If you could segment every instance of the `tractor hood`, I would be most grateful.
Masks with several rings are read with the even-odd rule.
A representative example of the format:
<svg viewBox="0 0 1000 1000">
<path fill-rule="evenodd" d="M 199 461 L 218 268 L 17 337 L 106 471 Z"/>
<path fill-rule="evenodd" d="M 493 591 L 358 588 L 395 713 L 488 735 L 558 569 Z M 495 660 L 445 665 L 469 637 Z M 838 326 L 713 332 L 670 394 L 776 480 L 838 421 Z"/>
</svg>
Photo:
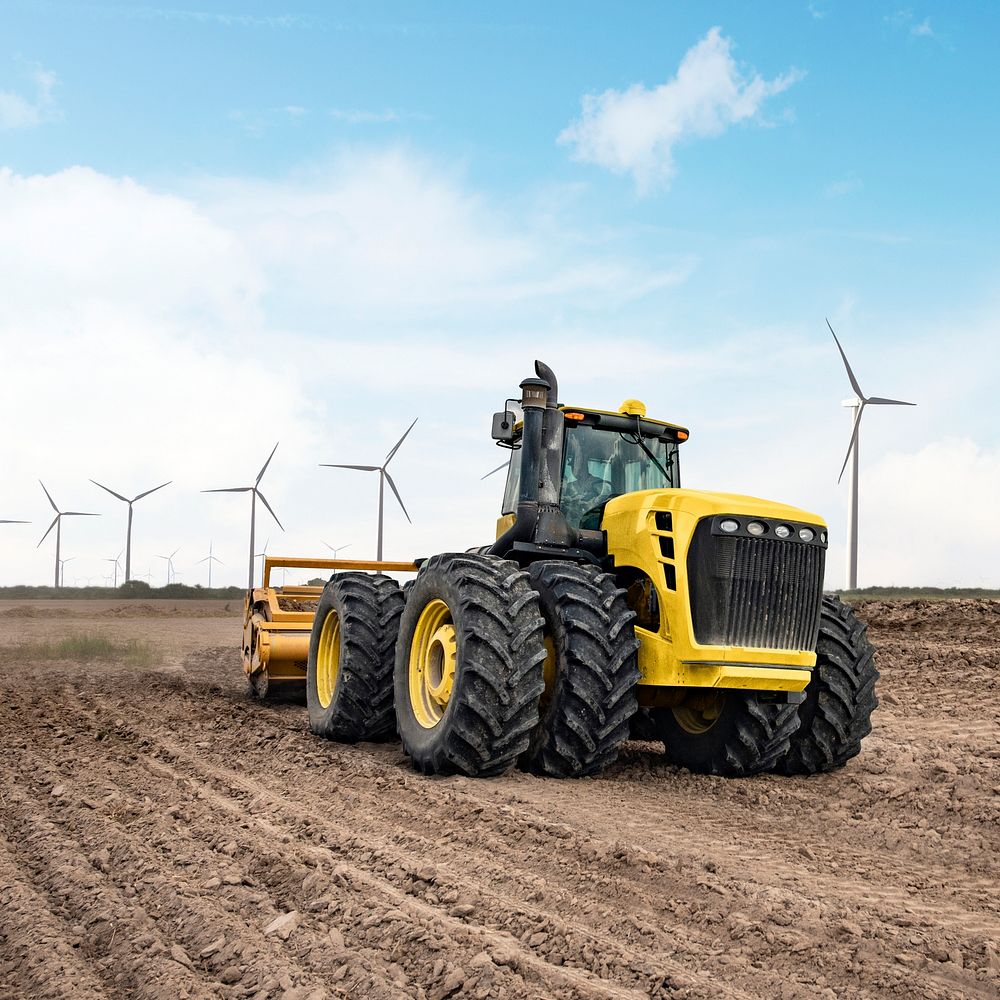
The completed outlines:
<svg viewBox="0 0 1000 1000">
<path fill-rule="evenodd" d="M 647 490 L 623 495 L 609 501 L 605 509 L 605 520 L 624 510 L 669 510 L 698 518 L 727 514 L 780 519 L 826 527 L 826 521 L 818 515 L 793 506 L 750 496 L 704 490 L 678 489 Z"/>
</svg>

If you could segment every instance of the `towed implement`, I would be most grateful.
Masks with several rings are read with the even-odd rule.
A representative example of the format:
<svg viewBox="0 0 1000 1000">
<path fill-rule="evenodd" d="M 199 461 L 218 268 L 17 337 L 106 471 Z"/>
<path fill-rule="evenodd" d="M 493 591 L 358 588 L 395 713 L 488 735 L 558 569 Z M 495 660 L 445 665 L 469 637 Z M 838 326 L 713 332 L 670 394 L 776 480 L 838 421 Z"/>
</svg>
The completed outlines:
<svg viewBox="0 0 1000 1000">
<path fill-rule="evenodd" d="M 594 774 L 611 763 L 628 737 L 663 741 L 668 759 L 695 772 L 737 776 L 767 771 L 810 774 L 840 767 L 859 752 L 874 709 L 877 672 L 864 627 L 847 605 L 822 593 L 828 529 L 821 517 L 793 507 L 746 496 L 682 488 L 678 455 L 688 429 L 647 417 L 643 403 L 629 399 L 616 411 L 563 405 L 553 370 L 536 361 L 535 376 L 522 380 L 520 400 L 494 415 L 493 438 L 512 453 L 494 542 L 471 551 L 438 554 L 411 564 L 364 564 L 345 561 L 270 560 L 270 564 L 337 568 L 324 588 L 267 588 L 248 597 L 245 667 L 253 683 L 256 659 L 266 658 L 266 676 L 304 678 L 310 728 L 319 735 L 347 742 L 399 736 L 414 766 L 425 773 L 500 774 L 516 766 L 542 775 L 569 777 Z M 418 573 L 404 589 L 384 572 L 405 567 Z M 316 612 L 296 604 L 308 592 Z"/>
<path fill-rule="evenodd" d="M 249 592 L 245 599 L 243 622 L 242 664 L 252 696 L 262 700 L 275 694 L 300 695 L 305 691 L 309 642 L 317 607 L 323 592 L 323 586 L 296 585 L 277 587 L 271 585 L 272 570 L 280 568 L 312 569 L 339 571 L 347 570 L 413 572 L 417 569 L 413 562 L 381 562 L 358 560 L 339 560 L 265 556 L 262 585 Z"/>
</svg>

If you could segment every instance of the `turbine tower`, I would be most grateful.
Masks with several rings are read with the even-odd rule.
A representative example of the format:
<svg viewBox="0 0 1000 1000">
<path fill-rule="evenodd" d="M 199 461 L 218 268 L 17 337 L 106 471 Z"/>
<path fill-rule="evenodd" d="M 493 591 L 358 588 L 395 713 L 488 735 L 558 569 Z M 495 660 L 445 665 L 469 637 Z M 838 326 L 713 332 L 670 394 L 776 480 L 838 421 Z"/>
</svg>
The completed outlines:
<svg viewBox="0 0 1000 1000">
<path fill-rule="evenodd" d="M 133 504 L 138 501 L 170 484 L 171 480 L 129 499 L 97 481 L 90 479 L 92 483 L 128 505 L 128 513 L 125 555 L 125 581 L 131 580 L 131 539 L 133 516 Z"/>
<path fill-rule="evenodd" d="M 855 395 L 841 404 L 852 409 L 852 431 L 849 445 L 838 479 L 839 484 L 850 462 L 847 536 L 848 540 L 846 574 L 846 590 L 857 589 L 859 484 L 859 429 L 864 410 L 867 405 L 892 405 L 915 406 L 915 403 L 880 397 L 866 397 L 862 391 L 839 340 L 827 318 L 827 325 L 834 338 Z"/>
<path fill-rule="evenodd" d="M 65 516 L 101 516 L 95 513 L 68 511 L 64 512 L 60 511 L 43 483 L 39 480 L 41 486 L 49 502 L 56 514 L 54 519 L 36 547 L 38 549 L 54 528 L 56 529 L 55 569 L 54 583 L 55 589 L 60 587 L 61 518 Z"/>
<path fill-rule="evenodd" d="M 387 481 L 408 522 L 412 522 L 394 482 L 387 470 L 388 465 L 417 421 L 417 417 L 387 455 L 381 466 L 374 466 L 320 463 L 321 467 L 337 468 L 379 473 L 378 527 L 377 542 L 377 560 L 381 562 L 383 554 L 384 485 Z"/>
<path fill-rule="evenodd" d="M 221 565 L 225 565 L 223 562 L 213 555 L 213 542 L 211 541 L 208 555 L 204 558 L 199 560 L 199 564 L 208 562 L 208 588 L 211 589 L 212 585 L 212 567 L 213 563 L 218 563 Z"/>
<path fill-rule="evenodd" d="M 249 562 L 248 589 L 252 591 L 254 587 L 254 545 L 256 502 L 258 497 L 283 532 L 283 526 L 264 496 L 258 487 L 269 464 L 278 446 L 277 442 L 256 478 L 255 483 L 251 486 L 205 490 L 201 492 L 232 492 L 237 493 L 250 492 L 252 497 L 251 504 Z"/>
</svg>

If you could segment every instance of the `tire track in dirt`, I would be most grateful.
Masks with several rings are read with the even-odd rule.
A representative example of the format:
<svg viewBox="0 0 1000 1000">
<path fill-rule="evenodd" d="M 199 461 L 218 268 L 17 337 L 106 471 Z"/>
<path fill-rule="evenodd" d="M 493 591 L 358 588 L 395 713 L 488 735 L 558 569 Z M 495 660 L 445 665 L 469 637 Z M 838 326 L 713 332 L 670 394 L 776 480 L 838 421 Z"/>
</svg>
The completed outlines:
<svg viewBox="0 0 1000 1000">
<path fill-rule="evenodd" d="M 218 780 L 224 788 L 228 785 L 231 788 L 235 777 L 237 783 L 241 780 L 236 776 L 231 774 L 216 775 L 217 782 Z M 789 948 L 794 950 L 799 943 L 801 939 L 793 936 L 786 936 L 783 942 L 780 938 L 777 942 L 773 941 L 769 943 L 776 943 L 780 946 L 783 943 Z M 180 750 L 180 748 L 173 746 L 168 752 L 176 756 Z M 398 814 L 399 801 L 394 799 L 394 808 Z M 647 861 L 657 862 L 657 858 L 647 855 Z M 148 730 L 143 730 L 142 739 L 148 739 Z M 778 924 L 777 932 L 780 936 L 783 932 L 781 929 L 782 924 Z M 927 988 L 930 989 L 933 985 L 931 981 L 928 981 Z M 786 926 L 792 921 L 784 921 L 782 925 Z M 367 773 L 366 778 L 371 779 L 372 775 Z M 742 930 L 737 923 L 736 930 Z M 476 783 L 474 783 L 475 788 L 480 786 Z M 495 827 L 496 823 L 495 821 L 491 825 Z M 715 891 L 719 891 L 718 884 Z M 423 779 L 415 779 L 419 781 Z"/>
<path fill-rule="evenodd" d="M 442 925 L 443 931 L 453 937 L 468 937 L 480 948 L 496 943 L 505 962 L 567 986 L 580 996 L 650 996 L 648 980 L 663 979 L 665 970 L 672 983 L 698 989 L 698 996 L 745 996 L 742 992 L 728 993 L 721 983 L 702 978 L 666 959 L 667 970 L 660 969 L 633 950 L 618 957 L 616 962 L 609 953 L 620 948 L 580 925 L 573 925 L 535 907 L 516 904 L 508 897 L 494 897 L 486 908 L 478 883 L 468 881 L 456 883 L 466 896 L 479 896 L 480 909 L 488 909 L 490 929 L 457 920 L 410 896 L 412 886 L 401 892 L 389 876 L 396 867 L 420 871 L 420 861 L 391 847 L 388 841 L 366 835 L 359 841 L 357 831 L 326 819 L 305 816 L 282 795 L 262 790 L 261 785 L 191 754 L 162 735 L 155 742 L 155 760 L 186 767 L 174 780 L 199 778 L 198 797 L 247 822 L 257 822 L 272 844 L 295 835 L 299 845 L 292 852 L 315 851 L 341 868 L 349 853 L 360 853 L 367 870 L 351 864 L 350 879 L 362 887 L 367 895 L 384 895 L 392 905 L 416 906 L 415 912 Z M 563 968 L 541 961 L 519 944 L 518 934 L 538 935 L 540 922 L 559 932 L 566 946 L 559 949 L 561 960 L 563 949 L 574 955 L 573 938 L 587 937 L 591 952 L 601 953 L 601 964 L 634 981 L 642 993 L 616 983 L 600 983 L 601 971 Z M 284 814 L 285 825 L 279 828 L 253 814 L 265 796 L 273 809 Z M 149 727 L 138 733 L 118 725 L 115 733 L 128 735 L 140 745 L 153 743 Z M 316 848 L 317 830 L 325 831 L 322 841 L 333 846 Z M 497 926 L 510 929 L 511 933 L 494 940 Z M 384 878 L 372 881 L 368 870 L 376 868 Z M 268 878 L 267 862 L 263 863 L 260 878 Z M 155 773 L 156 763 L 149 763 L 145 770 Z M 432 882 L 441 884 L 440 867 Z M 379 854 L 377 865 L 371 854 Z M 253 841 L 244 846 L 252 851 Z M 473 909 L 467 903 L 459 909 Z"/>
<path fill-rule="evenodd" d="M 879 923 L 887 916 L 893 921 L 901 923 L 902 928 L 913 921 L 906 914 L 913 911 L 901 912 L 901 907 L 905 907 L 906 903 L 901 903 L 899 891 L 892 893 L 873 893 L 872 898 L 876 901 L 890 901 L 895 904 L 888 914 L 878 913 L 872 916 L 872 923 Z M 848 884 L 844 891 L 840 891 L 842 879 L 835 878 L 827 879 L 819 879 L 813 878 L 811 881 L 820 883 L 819 887 L 829 896 L 844 895 L 850 898 L 853 888 L 863 894 L 867 884 L 860 880 L 856 883 Z M 768 890 L 763 900 L 747 900 L 748 908 L 754 904 L 763 902 L 765 911 L 769 908 L 767 904 L 773 904 L 773 899 L 767 898 L 776 895 L 772 890 Z M 968 923 L 968 913 L 962 910 L 953 910 L 953 923 L 957 924 Z M 974 926 L 980 930 L 994 930 L 997 925 L 993 922 L 986 922 Z M 789 948 L 794 948 L 800 943 L 801 938 L 789 937 L 786 942 Z M 841 920 L 850 920 L 852 913 L 851 907 L 846 907 L 840 915 Z M 704 843 L 695 842 L 692 849 L 704 856 Z M 401 804 L 398 798 L 393 798 L 394 815 L 399 813 Z M 777 934 L 781 934 L 781 912 L 775 915 L 778 922 Z M 790 890 L 781 895 L 788 897 L 793 896 L 794 885 Z M 909 942 L 905 940 L 894 942 L 904 948 Z M 489 825 L 495 829 L 497 825 L 495 818 Z M 719 883 L 716 881 L 714 891 L 719 891 Z M 472 783 L 477 788 L 483 787 L 481 783 Z M 647 856 L 647 860 L 657 861 L 655 857 Z M 903 929 L 898 933 L 905 936 L 907 932 Z M 937 910 L 942 910 L 942 904 L 938 903 Z M 362 756 L 355 751 L 356 759 Z M 780 862 L 776 862 L 776 866 L 780 869 Z M 788 921 L 783 921 L 786 927 Z M 970 942 L 963 942 L 968 946 Z M 706 882 L 705 887 L 711 884 Z M 510 832 L 517 834 L 515 830 Z M 369 773 L 367 777 L 372 778 Z M 424 779 L 415 779 L 421 781 Z"/>
</svg>

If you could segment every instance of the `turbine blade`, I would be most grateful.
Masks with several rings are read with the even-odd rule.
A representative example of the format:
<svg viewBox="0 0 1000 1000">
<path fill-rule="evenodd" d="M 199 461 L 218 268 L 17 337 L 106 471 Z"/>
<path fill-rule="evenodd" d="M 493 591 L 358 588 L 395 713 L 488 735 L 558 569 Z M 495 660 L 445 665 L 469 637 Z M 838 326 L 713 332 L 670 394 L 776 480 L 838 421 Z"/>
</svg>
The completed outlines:
<svg viewBox="0 0 1000 1000">
<path fill-rule="evenodd" d="M 897 405 L 916 406 L 917 404 L 910 402 L 878 397 L 872 397 L 866 402 L 878 405 Z"/>
<path fill-rule="evenodd" d="M 828 319 L 826 321 L 829 329 L 834 338 L 846 369 L 852 388 L 859 399 L 865 400 L 865 398 L 846 356 L 846 355 Z"/>
<path fill-rule="evenodd" d="M 95 485 L 122 501 L 127 503 L 129 502 L 127 498 L 96 481 L 91 479 L 90 481 Z"/>
<path fill-rule="evenodd" d="M 252 491 L 255 487 L 242 487 L 238 488 L 222 488 L 218 489 L 202 490 L 203 493 L 218 492 L 233 492 L 235 493 Z"/>
<path fill-rule="evenodd" d="M 493 475 L 497 472 L 508 467 L 510 463 L 510 459 L 509 459 L 503 463 L 499 466 L 487 473 L 481 477 L 481 481 L 486 479 Z"/>
<path fill-rule="evenodd" d="M 853 449 L 857 440 L 861 419 L 864 409 L 865 404 L 863 401 L 861 405 L 858 409 L 853 425 L 850 441 L 840 473 L 838 477 L 838 485 L 841 481 L 845 471 Z"/>
<path fill-rule="evenodd" d="M 405 515 L 407 518 L 408 522 L 412 524 L 412 522 L 394 482 L 388 472 L 384 471 L 385 478 Z"/>
<path fill-rule="evenodd" d="M 399 440 L 389 453 L 383 463 L 383 468 L 388 465 L 389 462 L 399 449 L 405 439 L 408 435 L 419 418 L 415 418 Z"/>
<path fill-rule="evenodd" d="M 59 519 L 61 515 L 57 514 L 53 521 L 39 542 L 36 548 L 40 547 L 55 526 Z"/>
<path fill-rule="evenodd" d="M 258 486 L 280 442 L 275 444 L 275 445 L 259 473 L 254 484 Z"/>
<path fill-rule="evenodd" d="M 206 557 L 197 561 L 200 564 L 208 560 L 213 557 Z"/>
<path fill-rule="evenodd" d="M 68 512 L 63 512 L 63 516 L 103 516 L 95 513 L 84 512 L 66 511 Z"/>
<path fill-rule="evenodd" d="M 40 479 L 39 482 L 48 499 L 53 510 L 59 513 L 58 509 L 48 491 Z"/>
<path fill-rule="evenodd" d="M 281 530 L 284 531 L 283 526 L 275 513 L 264 496 L 259 490 L 254 490 L 259 498 L 278 525 Z"/>
<path fill-rule="evenodd" d="M 0 523 L 9 524 L 22 524 L 31 523 L 31 522 L 23 520 L 0 519 Z"/>
<path fill-rule="evenodd" d="M 178 551 L 179 553 L 180 547 L 176 548 L 172 554 L 171 552 L 170 558 L 172 559 L 174 555 L 176 555 Z"/>
<path fill-rule="evenodd" d="M 154 488 L 141 493 L 133 499 L 133 503 L 159 490 L 172 483 L 172 481 L 168 481 Z"/>
<path fill-rule="evenodd" d="M 320 467 L 324 467 L 348 469 L 364 471 L 379 471 L 379 467 L 363 465 L 335 464 L 320 463 Z"/>
</svg>

